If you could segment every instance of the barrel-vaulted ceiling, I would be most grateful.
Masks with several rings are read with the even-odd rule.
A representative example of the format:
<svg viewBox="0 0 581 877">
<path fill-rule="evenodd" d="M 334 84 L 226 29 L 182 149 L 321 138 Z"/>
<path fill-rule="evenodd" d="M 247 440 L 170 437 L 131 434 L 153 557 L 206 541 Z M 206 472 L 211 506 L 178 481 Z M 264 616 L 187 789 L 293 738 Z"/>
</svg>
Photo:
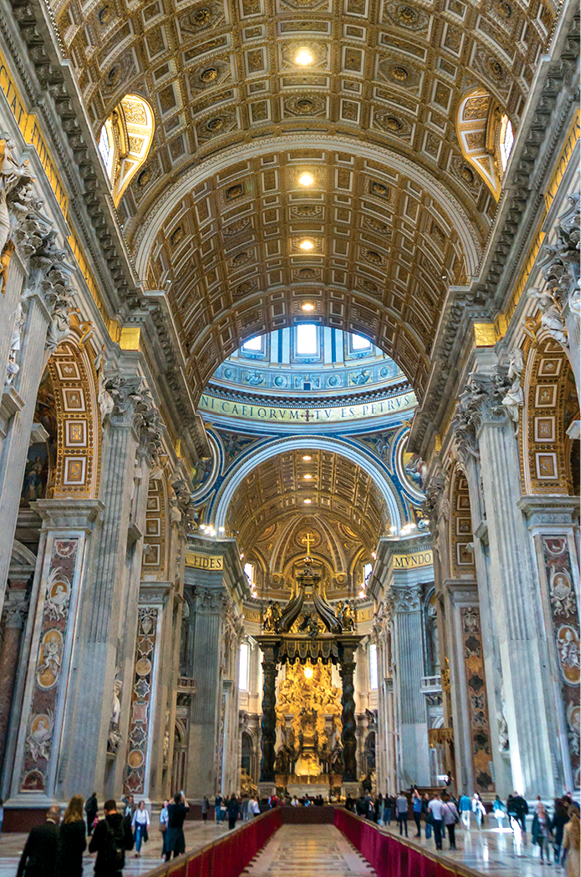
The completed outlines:
<svg viewBox="0 0 581 877">
<path fill-rule="evenodd" d="M 370 550 L 374 550 L 378 537 L 389 531 L 389 517 L 385 502 L 370 475 L 354 463 L 344 457 L 326 450 L 294 450 L 284 452 L 261 463 L 240 484 L 230 503 L 227 519 L 228 529 L 237 534 L 236 539 L 247 551 L 251 550 L 262 537 L 263 533 L 275 524 L 291 519 L 314 515 L 324 519 L 339 521 L 357 535 L 358 540 Z"/>
<path fill-rule="evenodd" d="M 557 9 L 552 0 L 413 0 L 131 0 L 50 0 L 63 43 L 70 56 L 96 136 L 125 94 L 141 95 L 150 102 L 157 123 L 149 156 L 126 190 L 118 209 L 140 275 L 151 289 L 168 289 L 194 393 L 198 395 L 220 362 L 248 336 L 287 325 L 300 314 L 306 296 L 316 303 L 313 318 L 369 336 L 405 370 L 421 399 L 429 368 L 430 345 L 447 289 L 474 274 L 497 205 L 490 189 L 462 152 L 456 133 L 457 107 L 469 92 L 484 89 L 517 130 L 537 61 L 550 38 Z M 302 67 L 296 60 L 298 49 L 307 48 L 312 62 Z M 307 168 L 314 184 L 302 189 L 297 177 Z M 307 254 L 298 247 L 305 235 L 315 244 Z"/>
</svg>

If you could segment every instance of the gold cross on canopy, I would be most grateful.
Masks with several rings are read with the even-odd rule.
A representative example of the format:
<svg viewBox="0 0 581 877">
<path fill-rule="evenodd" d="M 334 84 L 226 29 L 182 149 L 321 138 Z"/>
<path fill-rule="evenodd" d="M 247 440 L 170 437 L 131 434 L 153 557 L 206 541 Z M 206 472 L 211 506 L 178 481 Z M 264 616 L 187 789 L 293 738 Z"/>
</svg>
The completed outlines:
<svg viewBox="0 0 581 877">
<path fill-rule="evenodd" d="M 301 540 L 301 542 L 306 543 L 307 549 L 307 555 L 310 555 L 310 547 L 311 541 L 315 541 L 314 540 L 313 534 L 307 533 L 306 533 L 304 537 Z"/>
</svg>

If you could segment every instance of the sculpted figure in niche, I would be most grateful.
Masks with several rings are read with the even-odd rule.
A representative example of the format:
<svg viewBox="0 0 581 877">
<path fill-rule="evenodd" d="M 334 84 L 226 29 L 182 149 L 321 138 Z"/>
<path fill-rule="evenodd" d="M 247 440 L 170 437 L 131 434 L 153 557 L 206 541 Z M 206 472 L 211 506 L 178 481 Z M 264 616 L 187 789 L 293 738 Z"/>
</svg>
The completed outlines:
<svg viewBox="0 0 581 877">
<path fill-rule="evenodd" d="M 519 348 L 511 352 L 509 358 L 509 363 L 508 378 L 511 382 L 510 389 L 503 399 L 502 404 L 506 407 L 510 417 L 517 424 L 519 417 L 519 408 L 523 406 L 524 402 L 524 396 L 521 384 L 521 377 L 524 367 L 522 351 Z"/>
<path fill-rule="evenodd" d="M 32 185 L 35 179 L 31 174 L 28 160 L 21 164 L 11 157 L 10 151 L 16 147 L 13 139 L 3 137 L 0 141 L 0 252 L 4 256 L 9 252 L 8 259 L 3 262 L 2 269 L 3 276 L 2 283 L 2 293 L 5 287 L 5 275 L 7 271 L 9 259 L 14 247 L 8 247 L 11 228 L 11 222 L 10 211 L 12 211 L 17 222 L 24 218 L 32 197 Z"/>
<path fill-rule="evenodd" d="M 264 632 L 268 632 L 277 633 L 279 629 L 280 615 L 280 609 L 277 602 L 270 601 L 265 611 L 263 623 L 263 628 Z"/>
<path fill-rule="evenodd" d="M 116 676 L 114 683 L 112 711 L 108 735 L 107 750 L 113 753 L 117 753 L 121 739 L 121 735 L 119 729 L 121 710 L 121 696 L 123 684 L 120 678 Z"/>
</svg>

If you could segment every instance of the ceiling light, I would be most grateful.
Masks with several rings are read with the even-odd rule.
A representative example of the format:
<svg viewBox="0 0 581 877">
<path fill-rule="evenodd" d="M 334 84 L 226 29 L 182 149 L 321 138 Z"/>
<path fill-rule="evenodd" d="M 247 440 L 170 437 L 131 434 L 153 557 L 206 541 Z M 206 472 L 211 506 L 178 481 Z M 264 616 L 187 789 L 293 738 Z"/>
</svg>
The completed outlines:
<svg viewBox="0 0 581 877">
<path fill-rule="evenodd" d="M 304 303 L 301 307 L 303 311 L 310 312 L 312 312 L 315 308 L 315 306 L 311 303 Z"/>
<path fill-rule="evenodd" d="M 314 672 L 312 667 L 306 666 L 304 669 L 304 677 L 308 680 L 312 679 L 313 677 Z"/>
<path fill-rule="evenodd" d="M 305 187 L 309 187 L 313 185 L 315 181 L 314 176 L 309 172 L 304 172 L 299 175 L 298 181 L 300 185 Z"/>
<path fill-rule="evenodd" d="M 294 59 L 296 64 L 303 66 L 308 66 L 313 63 L 314 59 L 313 55 L 311 51 L 308 47 L 300 47 L 297 52 Z"/>
<path fill-rule="evenodd" d="M 240 555 L 240 559 L 244 559 L 244 553 L 241 553 Z"/>
<path fill-rule="evenodd" d="M 305 480 L 312 480 L 312 477 L 314 477 L 310 474 L 306 474 L 303 476 Z"/>
<path fill-rule="evenodd" d="M 303 462 L 304 461 L 311 461 L 312 459 L 312 457 L 308 455 L 306 455 L 302 457 Z"/>
<path fill-rule="evenodd" d="M 299 246 L 302 250 L 307 251 L 311 251 L 314 247 L 314 242 L 308 239 L 304 239 L 304 240 L 300 242 Z"/>
<path fill-rule="evenodd" d="M 376 555 L 377 556 L 375 551 L 373 551 L 371 555 L 373 559 L 376 559 Z"/>
<path fill-rule="evenodd" d="M 312 502 L 312 500 L 310 499 L 305 499 L 303 500 L 304 504 L 311 504 Z"/>
</svg>

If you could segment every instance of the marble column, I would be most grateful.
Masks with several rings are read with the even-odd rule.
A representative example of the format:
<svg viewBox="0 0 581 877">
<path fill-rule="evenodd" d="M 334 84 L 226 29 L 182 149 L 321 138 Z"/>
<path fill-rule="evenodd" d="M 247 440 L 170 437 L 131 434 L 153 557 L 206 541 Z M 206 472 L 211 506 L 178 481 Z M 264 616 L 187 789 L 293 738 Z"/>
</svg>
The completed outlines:
<svg viewBox="0 0 581 877">
<path fill-rule="evenodd" d="M 30 260 L 30 274 L 20 301 L 21 324 L 18 334 L 18 349 L 14 364 L 18 370 L 5 380 L 5 363 L 0 362 L 0 380 L 4 383 L 2 408 L 4 425 L 0 456 L 0 519 L 3 523 L 2 544 L 7 549 L 0 551 L 0 612 L 2 607 L 10 560 L 10 549 L 14 536 L 39 384 L 49 356 L 67 332 L 70 322 L 69 313 L 75 291 L 69 286 L 69 272 L 62 260 L 62 253 L 56 247 L 47 228 L 43 237 L 37 237 L 41 245 Z M 15 313 L 11 331 L 20 319 Z M 14 414 L 7 419 L 7 406 Z M 58 285 L 58 296 L 53 290 Z"/>
<path fill-rule="evenodd" d="M 263 651 L 262 669 L 263 673 L 263 687 L 261 733 L 261 753 L 260 782 L 274 784 L 275 780 L 276 713 L 276 689 L 277 667 L 275 649 L 267 645 L 262 647 Z"/>
<path fill-rule="evenodd" d="M 504 688 L 512 780 L 512 786 L 527 796 L 555 797 L 561 790 L 563 778 L 555 769 L 558 759 L 557 730 L 553 706 L 550 701 L 551 682 L 547 641 L 540 611 L 539 581 L 524 515 L 517 506 L 521 491 L 518 449 L 513 425 L 502 402 L 509 385 L 497 368 L 481 362 L 481 370 L 473 373 L 458 406 L 455 427 L 474 439 L 479 453 L 489 552 L 490 611 L 494 618 Z"/>
<path fill-rule="evenodd" d="M 394 677 L 397 701 L 399 746 L 398 785 L 405 789 L 413 783 L 424 786 L 430 786 L 430 767 L 428 745 L 426 702 L 421 689 L 424 672 L 423 638 L 423 621 L 420 585 L 414 583 L 406 584 L 393 582 L 388 594 L 391 615 L 395 669 Z"/>
<path fill-rule="evenodd" d="M 120 634 L 127 620 L 127 590 L 131 575 L 127 563 L 128 549 L 136 534 L 130 532 L 130 513 L 134 483 L 136 454 L 144 425 L 143 415 L 151 407 L 141 377 L 116 375 L 106 381 L 113 408 L 104 423 L 101 468 L 100 498 L 105 506 L 98 531 L 95 535 L 89 576 L 81 604 L 75 674 L 70 686 L 70 702 L 67 717 L 67 739 L 66 756 L 61 763 L 59 792 L 64 799 L 80 791 L 86 794 L 95 789 L 100 796 L 111 790 L 107 788 L 109 731 L 114 705 L 115 682 L 119 669 L 131 666 L 135 631 L 134 625 L 122 644 Z"/>
<path fill-rule="evenodd" d="M 43 520 L 36 572 L 30 600 L 31 606 L 25 640 L 29 646 L 24 689 L 21 695 L 16 694 L 19 732 L 12 735 L 7 753 L 7 763 L 12 765 L 11 803 L 20 806 L 44 806 L 62 798 L 58 789 L 60 775 L 70 750 L 68 746 L 60 751 L 60 740 L 69 739 L 65 729 L 70 693 L 74 686 L 79 669 L 77 639 L 80 622 L 80 608 L 87 585 L 88 560 L 96 521 L 104 506 L 98 499 L 39 499 L 33 506 Z"/>
<path fill-rule="evenodd" d="M 354 676 L 356 665 L 354 658 L 354 650 L 349 647 L 343 650 L 340 662 L 340 674 L 342 682 L 342 716 L 342 726 L 341 741 L 343 748 L 344 769 L 343 784 L 355 783 L 358 781 L 356 752 L 357 753 L 355 707 Z"/>
<path fill-rule="evenodd" d="M 551 695 L 557 722 L 559 748 L 564 788 L 579 789 L 580 757 L 581 750 L 578 719 L 581 678 L 578 659 L 581 634 L 579 622 L 579 559 L 576 541 L 579 519 L 579 497 L 534 495 L 521 497 L 518 504 L 526 516 L 536 558 L 541 589 L 543 614 L 548 637 L 552 684 Z"/>
<path fill-rule="evenodd" d="M 27 589 L 30 573 L 23 580 L 11 576 L 10 588 L 4 608 L 3 640 L 0 652 L 0 688 L 2 695 L 0 702 L 0 776 L 3 768 L 7 739 L 7 734 L 11 716 L 17 671 L 21 655 L 21 646 L 22 634 L 28 613 L 29 605 L 27 597 Z"/>
</svg>

